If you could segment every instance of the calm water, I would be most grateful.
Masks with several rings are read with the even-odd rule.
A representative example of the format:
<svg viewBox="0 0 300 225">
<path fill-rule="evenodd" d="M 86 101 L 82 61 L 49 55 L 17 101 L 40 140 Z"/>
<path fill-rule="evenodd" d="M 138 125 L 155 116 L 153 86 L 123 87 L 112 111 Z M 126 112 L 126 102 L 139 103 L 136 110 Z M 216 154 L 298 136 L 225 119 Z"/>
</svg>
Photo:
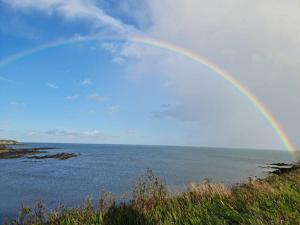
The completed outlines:
<svg viewBox="0 0 300 225">
<path fill-rule="evenodd" d="M 66 152 L 80 153 L 79 157 L 61 161 L 55 159 L 37 160 L 22 159 L 0 160 L 0 223 L 4 216 L 15 217 L 22 204 L 31 205 L 42 198 L 48 207 L 55 207 L 62 203 L 67 206 L 78 206 L 88 197 L 98 198 L 101 188 L 114 192 L 119 196 L 125 192 L 130 192 L 136 177 L 144 173 L 147 168 L 151 168 L 159 175 L 163 177 L 171 188 L 178 189 L 182 188 L 191 181 L 200 181 L 207 178 L 220 182 L 231 184 L 246 180 L 250 176 L 265 176 L 266 172 L 260 167 L 273 162 L 291 162 L 292 158 L 288 152 L 282 151 L 230 149 L 183 147 L 112 145 L 55 144 L 54 144 L 28 144 L 27 147 L 57 147 L 61 149 L 48 151 L 55 153 Z"/>
</svg>

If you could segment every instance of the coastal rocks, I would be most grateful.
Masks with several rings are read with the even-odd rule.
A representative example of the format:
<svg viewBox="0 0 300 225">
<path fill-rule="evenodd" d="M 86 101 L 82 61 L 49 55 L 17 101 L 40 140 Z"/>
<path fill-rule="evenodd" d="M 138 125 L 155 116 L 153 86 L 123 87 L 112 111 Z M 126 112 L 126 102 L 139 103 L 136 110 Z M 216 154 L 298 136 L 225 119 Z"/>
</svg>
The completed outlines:
<svg viewBox="0 0 300 225">
<path fill-rule="evenodd" d="M 282 174 L 292 171 L 293 171 L 300 168 L 300 163 L 297 163 L 293 164 L 287 164 L 283 165 L 283 164 L 280 165 L 276 164 L 278 165 L 273 164 L 272 168 L 275 170 L 271 172 L 271 173 L 279 175 Z"/>
<path fill-rule="evenodd" d="M 73 157 L 77 157 L 79 155 L 72 153 L 65 153 L 51 154 L 47 154 L 49 152 L 46 150 L 51 150 L 56 148 L 26 148 L 20 149 L 22 148 L 17 148 L 7 147 L 7 145 L 15 145 L 13 144 L 18 142 L 14 141 L 7 141 L 0 140 L 0 159 L 13 159 L 26 157 L 29 159 L 52 159 L 65 160 Z M 46 154 L 48 155 L 40 155 L 42 154 Z"/>
<path fill-rule="evenodd" d="M 48 152 L 43 150 L 25 149 L 21 149 L 17 150 L 13 149 L 0 149 L 0 159 L 13 159 L 20 158 L 27 155 L 32 155 L 46 153 Z"/>
<path fill-rule="evenodd" d="M 272 163 L 267 166 L 261 168 L 270 169 L 270 173 L 278 175 L 286 173 L 300 168 L 300 163 L 289 164 L 283 163 Z"/>
<path fill-rule="evenodd" d="M 47 159 L 52 158 L 60 160 L 65 160 L 73 157 L 77 157 L 79 155 L 72 153 L 58 153 L 60 154 L 46 155 L 40 156 L 36 156 L 26 157 L 29 159 Z"/>
</svg>

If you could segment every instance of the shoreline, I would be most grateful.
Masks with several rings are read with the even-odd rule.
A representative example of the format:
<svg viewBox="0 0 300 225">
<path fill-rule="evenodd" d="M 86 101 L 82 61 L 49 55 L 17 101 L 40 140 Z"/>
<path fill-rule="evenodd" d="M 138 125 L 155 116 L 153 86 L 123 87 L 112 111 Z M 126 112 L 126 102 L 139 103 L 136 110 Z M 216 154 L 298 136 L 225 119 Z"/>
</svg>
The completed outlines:
<svg viewBox="0 0 300 225">
<path fill-rule="evenodd" d="M 0 160 L 9 159 L 25 158 L 30 159 L 38 159 L 36 160 L 43 159 L 51 159 L 65 160 L 73 157 L 77 157 L 79 155 L 72 153 L 63 153 L 65 152 L 54 154 L 47 154 L 49 153 L 48 149 L 49 150 L 59 149 L 58 148 L 48 147 L 44 147 L 24 148 L 13 148 L 13 146 L 19 144 L 19 142 L 11 140 L 7 141 L 0 140 Z"/>
</svg>

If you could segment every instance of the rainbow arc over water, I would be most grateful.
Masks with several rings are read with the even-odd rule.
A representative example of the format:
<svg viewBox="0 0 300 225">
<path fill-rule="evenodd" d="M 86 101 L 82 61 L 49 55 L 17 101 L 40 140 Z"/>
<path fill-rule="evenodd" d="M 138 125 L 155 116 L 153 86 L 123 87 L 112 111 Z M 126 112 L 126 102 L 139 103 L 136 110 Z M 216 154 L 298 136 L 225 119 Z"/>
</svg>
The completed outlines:
<svg viewBox="0 0 300 225">
<path fill-rule="evenodd" d="M 255 107 L 266 119 L 269 123 L 280 139 L 287 150 L 292 153 L 293 157 L 296 153 L 296 149 L 285 131 L 276 119 L 263 103 L 245 86 L 238 80 L 232 75 L 219 66 L 202 56 L 190 50 L 165 41 L 153 38 L 146 36 L 128 36 L 122 40 L 140 43 L 158 48 L 164 49 L 177 54 L 181 55 L 190 59 L 207 67 L 213 71 L 227 82 L 228 82 L 233 86 L 249 100 Z M 49 43 L 32 48 L 18 53 L 8 57 L 0 61 L 0 67 L 9 64 L 33 54 L 52 48 L 68 44 L 95 40 L 112 39 L 123 39 L 121 38 L 99 38 L 99 36 L 87 36 L 85 37 L 80 37 L 63 40 Z"/>
<path fill-rule="evenodd" d="M 249 99 L 251 103 L 255 106 L 260 113 L 264 116 L 275 131 L 283 143 L 287 150 L 289 150 L 292 154 L 296 154 L 296 149 L 290 140 L 287 134 L 272 114 L 262 102 L 246 87 L 238 80 L 233 76 L 223 69 L 217 65 L 200 55 L 182 47 L 180 47 L 169 42 L 165 42 L 161 40 L 140 36 L 134 36 L 130 40 L 141 43 L 168 50 L 179 54 L 199 63 L 208 67 L 217 74 L 232 85 L 245 96 Z"/>
</svg>

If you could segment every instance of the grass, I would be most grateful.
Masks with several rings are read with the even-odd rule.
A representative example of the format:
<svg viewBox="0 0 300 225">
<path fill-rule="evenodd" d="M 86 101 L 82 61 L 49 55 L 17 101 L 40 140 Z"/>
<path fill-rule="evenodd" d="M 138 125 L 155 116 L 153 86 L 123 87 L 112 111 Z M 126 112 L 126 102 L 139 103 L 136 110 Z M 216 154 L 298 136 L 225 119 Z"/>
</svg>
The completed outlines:
<svg viewBox="0 0 300 225">
<path fill-rule="evenodd" d="M 292 169 L 274 174 L 263 180 L 257 179 L 255 180 L 251 179 L 246 183 L 231 187 L 227 187 L 222 184 L 216 184 L 205 181 L 199 184 L 193 183 L 184 193 L 172 194 L 168 193 L 165 183 L 150 170 L 137 180 L 133 190 L 132 201 L 125 198 L 117 203 L 112 193 L 103 192 L 97 204 L 89 200 L 80 208 L 69 209 L 61 207 L 55 211 L 47 212 L 42 202 L 38 202 L 34 209 L 23 207 L 22 211 L 17 219 L 8 223 L 18 225 L 36 224 L 59 225 L 93 225 L 97 224 L 118 225 L 168 225 L 183 224 L 191 225 L 210 224 L 214 225 L 219 224 L 272 224 L 276 225 L 285 224 L 300 224 L 300 168 L 297 163 Z"/>
</svg>

